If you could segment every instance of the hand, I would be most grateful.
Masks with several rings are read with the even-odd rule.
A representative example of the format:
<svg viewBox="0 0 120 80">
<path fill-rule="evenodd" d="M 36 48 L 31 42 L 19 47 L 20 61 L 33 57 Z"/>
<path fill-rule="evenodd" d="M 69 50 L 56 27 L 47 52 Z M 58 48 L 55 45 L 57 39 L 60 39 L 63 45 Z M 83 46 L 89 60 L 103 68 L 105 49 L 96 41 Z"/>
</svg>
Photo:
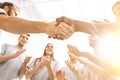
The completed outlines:
<svg viewBox="0 0 120 80">
<path fill-rule="evenodd" d="M 20 54 L 25 53 L 23 52 L 27 50 L 25 49 L 21 49 L 19 50 L 14 54 L 14 58 L 20 55 Z"/>
<path fill-rule="evenodd" d="M 69 61 L 68 60 L 66 61 L 65 62 L 71 71 L 76 75 L 77 79 L 78 80 L 84 80 L 82 76 L 80 71 L 75 68 L 73 64 Z"/>
<path fill-rule="evenodd" d="M 75 46 L 69 45 L 67 45 L 69 51 L 74 54 L 74 55 L 79 56 L 85 57 L 87 53 L 86 52 L 82 52 L 78 50 Z"/>
<path fill-rule="evenodd" d="M 24 61 L 25 65 L 26 63 L 27 65 L 32 57 L 26 57 Z"/>
<path fill-rule="evenodd" d="M 63 22 L 69 25 L 69 26 L 73 26 L 74 21 L 71 19 L 64 16 L 57 18 L 56 21 L 56 23 L 57 21 L 56 26 L 60 24 L 62 22 Z"/>
<path fill-rule="evenodd" d="M 76 56 L 69 51 L 68 50 L 68 54 L 71 62 L 76 61 Z"/>
<path fill-rule="evenodd" d="M 61 70 L 55 72 L 57 80 L 65 80 L 65 72 Z"/>
<path fill-rule="evenodd" d="M 75 68 L 71 62 L 67 60 L 68 61 L 65 61 L 66 64 L 72 72 L 76 73 L 77 70 Z"/>
<path fill-rule="evenodd" d="M 51 62 L 50 59 L 46 58 L 48 57 L 42 56 L 41 59 L 41 64 L 39 64 L 47 67 L 50 67 Z"/>
<path fill-rule="evenodd" d="M 45 65 L 47 68 L 52 66 L 50 66 L 51 64 L 51 59 L 46 57 L 45 57 L 44 61 Z"/>
<path fill-rule="evenodd" d="M 59 23 L 59 25 L 55 26 L 55 24 L 54 25 L 51 25 L 49 24 L 49 26 L 52 26 L 53 28 L 51 30 L 50 34 L 48 34 L 49 36 L 48 36 L 49 38 L 54 38 L 54 39 L 61 39 L 61 40 L 69 38 L 75 32 L 75 30 L 73 26 L 71 26 L 63 22 Z M 54 27 L 55 26 L 55 27 Z"/>
</svg>

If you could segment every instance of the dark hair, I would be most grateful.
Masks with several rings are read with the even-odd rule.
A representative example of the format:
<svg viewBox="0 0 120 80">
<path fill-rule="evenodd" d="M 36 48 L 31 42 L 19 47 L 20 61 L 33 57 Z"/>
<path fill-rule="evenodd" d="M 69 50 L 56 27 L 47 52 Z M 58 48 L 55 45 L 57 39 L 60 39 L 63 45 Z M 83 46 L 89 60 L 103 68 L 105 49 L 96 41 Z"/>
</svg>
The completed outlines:
<svg viewBox="0 0 120 80">
<path fill-rule="evenodd" d="M 2 2 L 4 3 L 0 3 L 0 8 L 2 8 L 2 9 L 6 6 L 10 7 L 14 7 L 14 4 L 10 2 Z"/>
<path fill-rule="evenodd" d="M 28 33 L 25 34 L 29 37 L 30 37 L 30 34 Z M 22 35 L 24 34 L 20 34 L 19 39 Z"/>
<path fill-rule="evenodd" d="M 6 6 L 8 6 L 10 10 L 14 7 L 20 12 L 20 9 L 15 5 L 11 2 L 2 2 L 4 3 L 0 3 L 0 8 L 2 8 L 2 9 Z"/>
</svg>

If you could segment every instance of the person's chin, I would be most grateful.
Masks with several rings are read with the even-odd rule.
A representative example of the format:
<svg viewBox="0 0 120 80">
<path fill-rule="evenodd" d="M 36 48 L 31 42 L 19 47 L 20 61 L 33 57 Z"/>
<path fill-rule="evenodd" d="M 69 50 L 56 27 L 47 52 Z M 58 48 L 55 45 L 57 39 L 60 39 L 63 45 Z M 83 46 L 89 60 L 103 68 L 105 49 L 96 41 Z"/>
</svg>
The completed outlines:
<svg viewBox="0 0 120 80">
<path fill-rule="evenodd" d="M 95 44 L 91 43 L 89 45 L 94 48 L 95 46 Z"/>
</svg>

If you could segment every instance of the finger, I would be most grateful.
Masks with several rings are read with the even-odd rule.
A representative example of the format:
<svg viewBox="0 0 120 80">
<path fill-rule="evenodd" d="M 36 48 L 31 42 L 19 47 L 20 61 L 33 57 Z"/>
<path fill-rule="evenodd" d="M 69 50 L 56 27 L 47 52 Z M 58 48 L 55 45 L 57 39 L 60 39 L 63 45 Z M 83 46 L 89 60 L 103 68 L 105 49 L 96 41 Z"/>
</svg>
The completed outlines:
<svg viewBox="0 0 120 80">
<path fill-rule="evenodd" d="M 48 38 L 52 38 L 52 35 L 48 35 Z"/>
<path fill-rule="evenodd" d="M 78 53 L 78 50 L 75 46 L 69 45 L 68 46 L 69 51 L 75 55 L 79 54 Z"/>
<path fill-rule="evenodd" d="M 64 33 L 64 35 L 62 34 L 57 34 L 56 39 L 62 40 L 67 39 L 67 35 L 66 37 Z"/>
<path fill-rule="evenodd" d="M 56 38 L 56 34 L 52 34 L 51 36 L 54 40 Z"/>
<path fill-rule="evenodd" d="M 54 25 L 57 26 L 62 22 L 62 18 L 60 17 L 61 18 L 57 18 L 56 21 L 57 23 Z"/>
<path fill-rule="evenodd" d="M 60 38 L 62 40 L 66 39 L 68 38 L 63 38 L 65 37 L 61 35 Z"/>
<path fill-rule="evenodd" d="M 58 27 L 59 31 L 59 32 L 52 34 L 51 34 L 47 37 L 49 38 L 53 37 L 55 39 L 62 39 L 60 40 L 66 39 L 71 36 L 74 31 L 74 29 L 73 28 L 68 26 L 67 24 L 63 23 L 62 23 L 58 26 L 59 28 Z"/>
<path fill-rule="evenodd" d="M 78 51 L 79 53 L 79 50 L 74 46 L 72 46 L 72 48 L 74 51 Z"/>
<path fill-rule="evenodd" d="M 56 21 L 58 22 L 54 25 L 57 26 L 62 22 L 60 22 Z"/>
<path fill-rule="evenodd" d="M 60 39 L 61 35 L 59 34 L 55 36 L 58 37 L 56 38 Z"/>
<path fill-rule="evenodd" d="M 67 45 L 69 51 L 72 53 L 72 49 L 71 45 Z"/>
<path fill-rule="evenodd" d="M 68 36 L 65 36 L 65 33 L 64 35 L 62 34 L 57 34 L 56 39 L 63 40 L 68 38 Z"/>
<path fill-rule="evenodd" d="M 62 32 L 66 34 L 70 34 L 70 36 L 73 32 L 74 31 L 71 26 L 68 25 L 64 23 L 61 23 L 59 26 L 61 30 L 60 32 Z"/>
<path fill-rule="evenodd" d="M 74 30 L 74 25 L 71 25 L 71 26 L 67 24 L 63 23 L 61 23 L 61 27 L 62 26 L 71 32 L 75 31 Z"/>
<path fill-rule="evenodd" d="M 78 51 L 76 47 L 71 45 L 69 46 L 71 51 L 73 52 Z"/>
<path fill-rule="evenodd" d="M 21 52 L 27 51 L 26 50 L 26 49 L 22 49 Z"/>
<path fill-rule="evenodd" d="M 63 34 L 57 33 L 59 34 L 54 34 L 48 37 L 50 38 L 62 40 L 66 39 L 67 35 L 66 37 L 65 34 Z"/>
</svg>

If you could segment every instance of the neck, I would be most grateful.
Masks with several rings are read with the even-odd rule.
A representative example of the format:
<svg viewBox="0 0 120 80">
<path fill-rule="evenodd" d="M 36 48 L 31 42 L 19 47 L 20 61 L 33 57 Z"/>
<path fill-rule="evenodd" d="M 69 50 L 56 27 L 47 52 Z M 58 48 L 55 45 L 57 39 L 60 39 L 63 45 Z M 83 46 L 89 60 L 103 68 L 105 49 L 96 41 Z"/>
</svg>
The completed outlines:
<svg viewBox="0 0 120 80">
<path fill-rule="evenodd" d="M 19 48 L 23 48 L 25 46 L 23 45 L 19 43 L 18 43 L 17 47 Z"/>
</svg>

